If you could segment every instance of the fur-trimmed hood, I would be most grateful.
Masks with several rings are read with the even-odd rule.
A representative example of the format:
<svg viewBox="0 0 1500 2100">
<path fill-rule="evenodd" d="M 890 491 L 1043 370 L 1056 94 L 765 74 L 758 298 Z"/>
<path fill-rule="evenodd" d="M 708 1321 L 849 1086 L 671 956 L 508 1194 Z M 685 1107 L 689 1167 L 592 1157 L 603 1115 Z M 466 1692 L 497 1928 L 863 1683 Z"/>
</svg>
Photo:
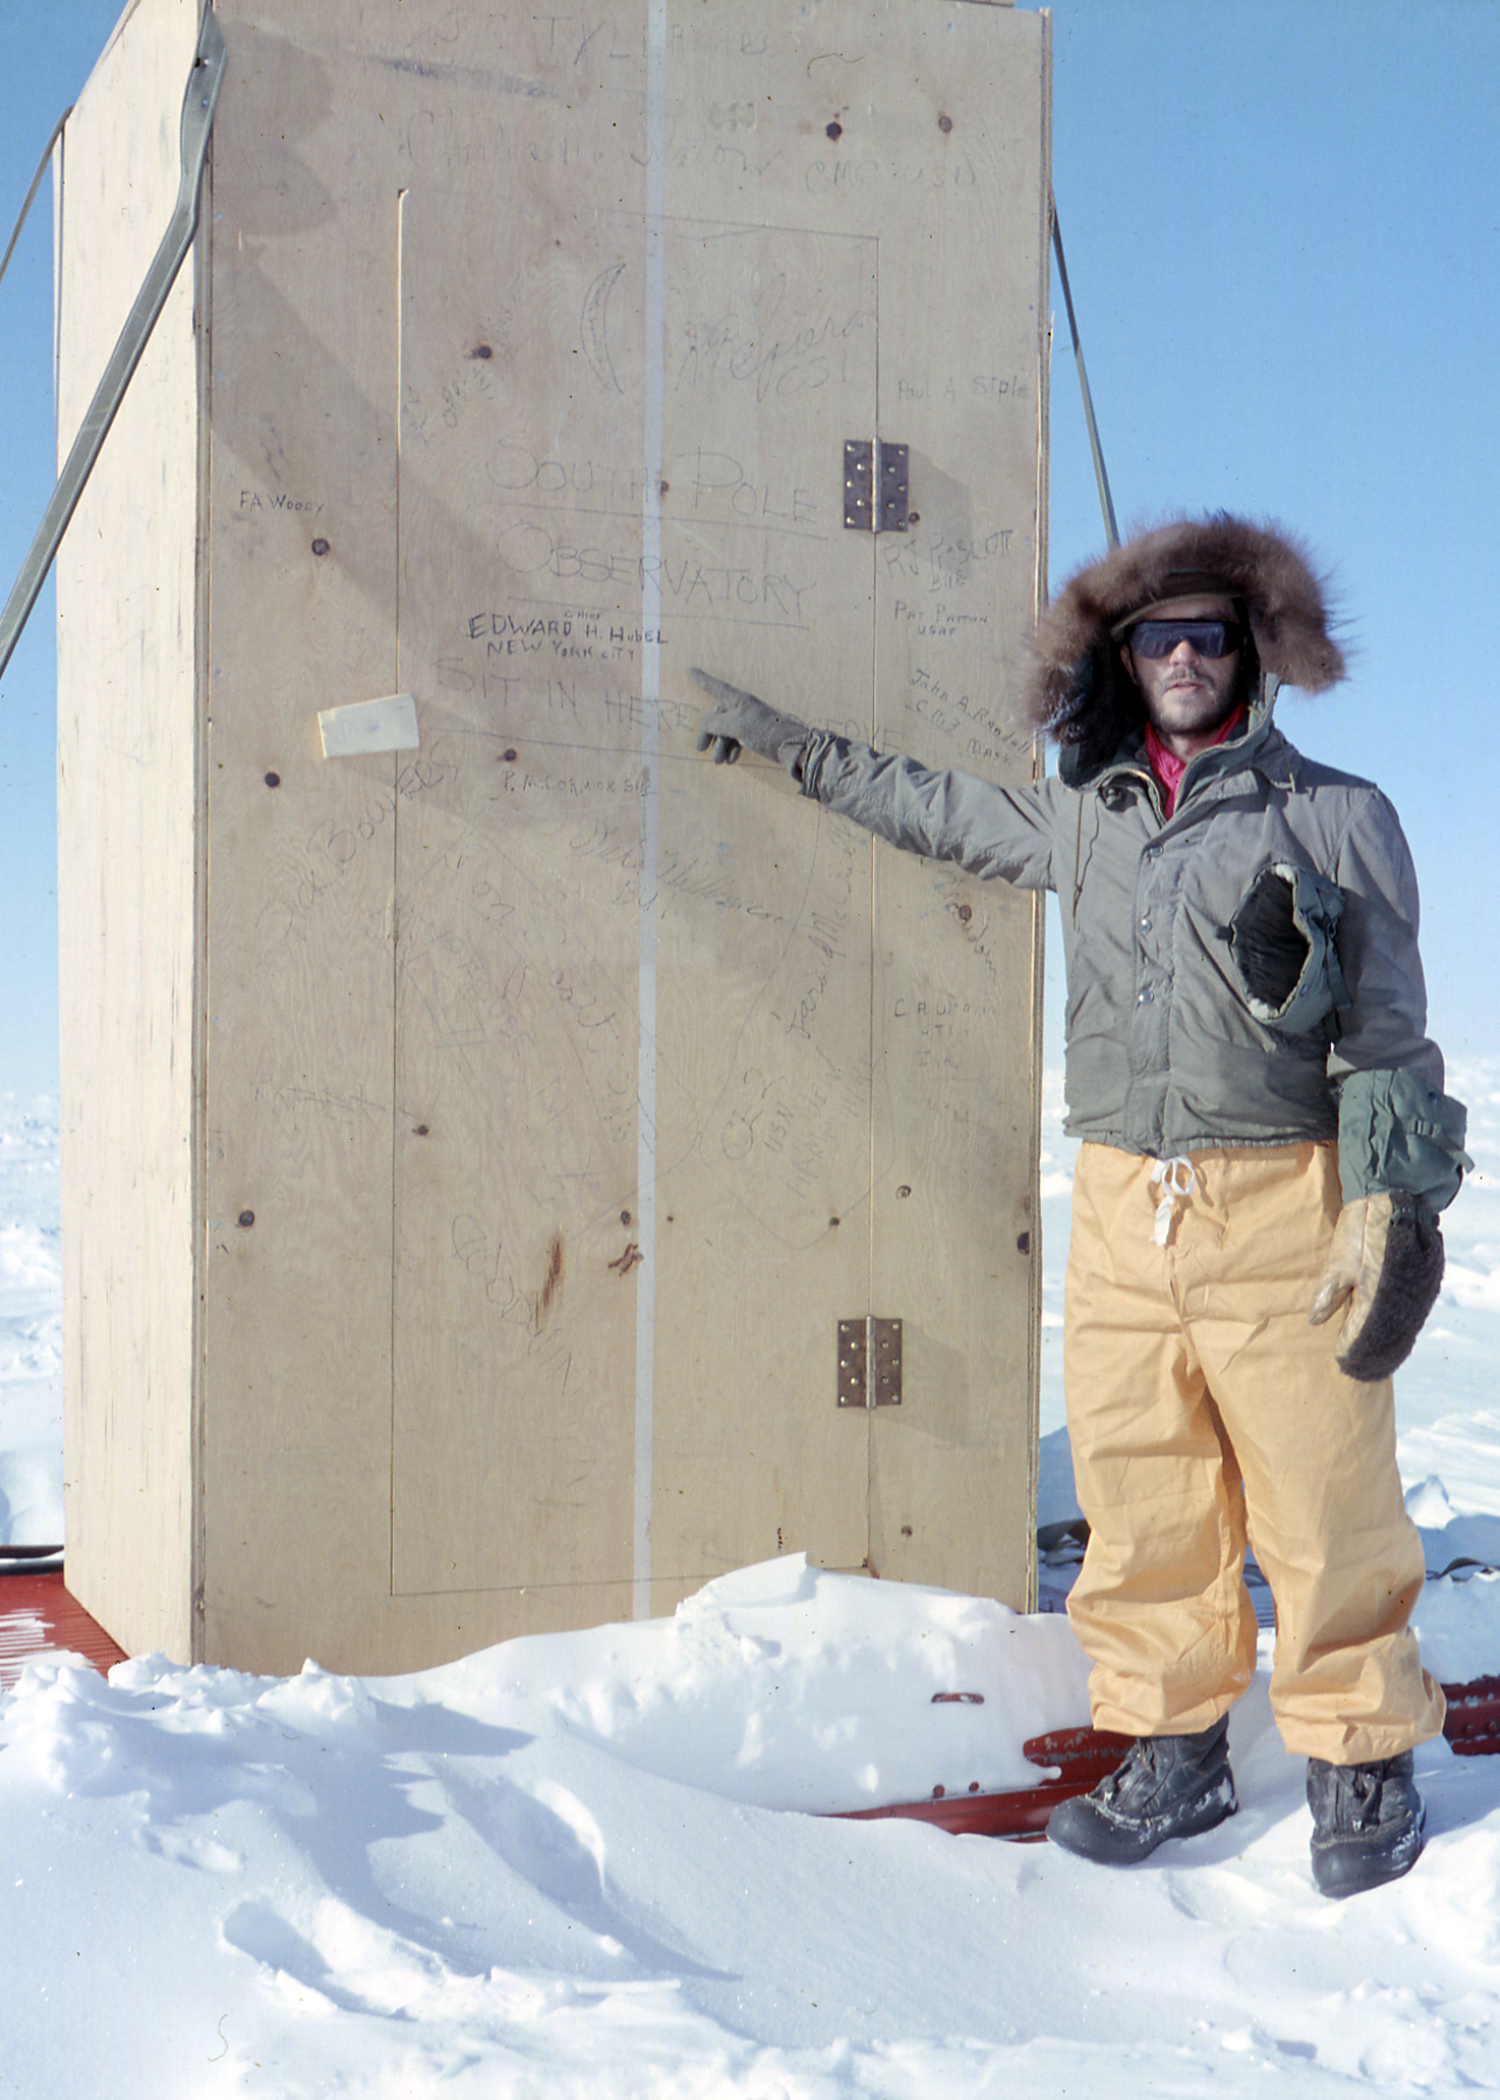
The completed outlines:
<svg viewBox="0 0 1500 2100">
<path fill-rule="evenodd" d="M 1072 575 L 1039 622 L 1024 703 L 1029 721 L 1064 745 L 1077 746 L 1085 767 L 1107 761 L 1142 717 L 1137 692 L 1121 668 L 1110 629 L 1130 614 L 1164 599 L 1207 590 L 1203 578 L 1215 578 L 1226 593 L 1243 601 L 1257 653 L 1263 690 L 1288 683 L 1313 694 L 1325 690 L 1345 676 L 1344 658 L 1331 633 L 1323 583 L 1302 546 L 1283 531 L 1220 512 L 1199 518 L 1182 517 L 1140 534 Z"/>
</svg>

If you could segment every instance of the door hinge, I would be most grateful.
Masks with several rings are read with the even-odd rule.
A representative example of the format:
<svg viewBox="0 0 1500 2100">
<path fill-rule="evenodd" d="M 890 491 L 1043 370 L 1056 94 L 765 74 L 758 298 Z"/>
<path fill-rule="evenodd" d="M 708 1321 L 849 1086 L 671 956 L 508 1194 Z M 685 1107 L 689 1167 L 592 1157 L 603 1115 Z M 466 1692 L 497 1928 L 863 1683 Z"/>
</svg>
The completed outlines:
<svg viewBox="0 0 1500 2100">
<path fill-rule="evenodd" d="M 902 1403 L 902 1320 L 871 1317 L 840 1321 L 838 1328 L 838 1361 L 837 1406 L 869 1409 Z"/>
<path fill-rule="evenodd" d="M 866 531 L 906 531 L 908 527 L 908 446 L 876 441 L 848 440 L 844 446 L 844 528 Z"/>
</svg>

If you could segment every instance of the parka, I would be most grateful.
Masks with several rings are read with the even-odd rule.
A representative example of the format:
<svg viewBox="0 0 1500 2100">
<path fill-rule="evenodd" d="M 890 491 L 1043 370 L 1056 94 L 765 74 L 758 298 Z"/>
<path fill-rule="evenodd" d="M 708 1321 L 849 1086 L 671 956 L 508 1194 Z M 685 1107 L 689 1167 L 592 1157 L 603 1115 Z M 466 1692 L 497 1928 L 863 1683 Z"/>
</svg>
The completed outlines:
<svg viewBox="0 0 1500 2100">
<path fill-rule="evenodd" d="M 1079 572 L 1041 624 L 1028 700 L 1033 719 L 1064 742 L 1057 774 L 1032 784 L 1005 788 L 961 771 L 937 770 L 821 729 L 810 732 L 795 770 L 804 793 L 903 848 L 1029 889 L 1051 888 L 1059 899 L 1067 985 L 1065 1080 L 1069 1134 L 1159 1159 L 1215 1147 L 1337 1141 L 1344 1198 L 1402 1190 L 1438 1210 L 1456 1194 L 1463 1166 L 1464 1109 L 1445 1094 L 1442 1055 L 1427 1035 L 1415 871 L 1394 807 L 1375 784 L 1304 758 L 1275 723 L 1275 690 L 1284 677 L 1319 689 L 1343 673 L 1317 582 L 1299 549 L 1281 533 L 1222 517 L 1178 521 Z M 1116 682 L 1112 626 L 1125 615 L 1199 586 L 1234 595 L 1245 607 L 1257 657 L 1255 690 L 1242 731 L 1190 760 L 1169 818 L 1146 756 L 1140 704 Z"/>
</svg>

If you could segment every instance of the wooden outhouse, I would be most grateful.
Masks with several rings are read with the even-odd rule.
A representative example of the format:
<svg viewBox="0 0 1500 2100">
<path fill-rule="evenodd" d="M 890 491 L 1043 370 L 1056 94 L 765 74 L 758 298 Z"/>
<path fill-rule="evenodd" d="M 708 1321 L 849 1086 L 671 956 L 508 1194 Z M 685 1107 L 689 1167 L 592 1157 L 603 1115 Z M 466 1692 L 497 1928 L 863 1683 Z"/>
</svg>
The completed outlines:
<svg viewBox="0 0 1500 2100">
<path fill-rule="evenodd" d="M 874 844 L 754 757 L 717 770 L 695 748 L 698 664 L 801 715 L 933 762 L 1029 781 L 1037 758 L 1011 702 L 1045 570 L 1048 17 L 975 0 L 618 0 L 543 8 L 477 0 L 217 0 L 226 58 L 196 238 L 58 560 L 68 1579 L 122 1645 L 259 1670 L 406 1670 L 523 1632 L 666 1611 L 716 1573 L 771 1556 L 1032 1601 L 1038 1264 L 1036 1177 L 1038 918 L 1033 901 Z M 198 35 L 198 0 L 132 0 L 68 124 L 59 167 L 58 401 L 66 447 L 149 262 L 179 186 L 178 117 Z"/>
</svg>

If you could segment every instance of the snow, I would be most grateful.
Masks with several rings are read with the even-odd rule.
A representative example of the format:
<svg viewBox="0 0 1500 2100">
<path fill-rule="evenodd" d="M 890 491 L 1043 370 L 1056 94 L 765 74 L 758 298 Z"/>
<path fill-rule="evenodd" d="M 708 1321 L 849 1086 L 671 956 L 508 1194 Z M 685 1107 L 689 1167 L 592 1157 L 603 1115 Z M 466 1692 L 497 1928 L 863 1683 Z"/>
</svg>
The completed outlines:
<svg viewBox="0 0 1500 2100">
<path fill-rule="evenodd" d="M 57 1103 L 55 1098 L 0 1093 L 0 1539 L 12 1543 L 54 1543 L 62 1539 L 62 1336 Z"/>
<path fill-rule="evenodd" d="M 667 1620 L 525 1638 L 412 1677 L 354 1680 L 309 1665 L 287 1681 L 137 1657 L 104 1678 L 66 1656 L 34 1662 L 0 1704 L 0 1852 L 10 1881 L 1 2093 L 148 2095 L 587 2095 L 589 2100 L 1067 2095 L 1431 2094 L 1500 2089 L 1500 1758 L 1456 1758 L 1441 1740 L 1417 1753 L 1430 1818 L 1428 1851 L 1408 1879 L 1336 1906 L 1312 1890 L 1301 1763 L 1283 1754 L 1266 1698 L 1269 1651 L 1230 1728 L 1241 1813 L 1217 1830 L 1113 1874 L 1058 1851 L 825 1812 L 1035 1778 L 1020 1747 L 1030 1735 L 1086 1719 L 1085 1665 L 1062 1615 L 1016 1616 L 990 1601 L 828 1574 L 793 1556 L 711 1582 Z M 1500 1243 L 1500 1064 L 1449 1081 L 1477 1107 L 1469 1144 L 1482 1170 L 1446 1219 L 1451 1281 L 1400 1387 L 1402 1469 L 1431 1567 L 1500 1560 L 1500 1440 L 1493 1251 Z M 55 1104 L 0 1096 L 0 1535 L 61 1537 L 60 1343 Z M 1500 1671 L 1500 1576 L 1467 1566 L 1427 1585 L 1418 1619 L 1428 1665 L 1448 1683 Z M 1046 1296 L 1055 1317 L 1071 1163 L 1049 1082 Z M 1043 1401 L 1043 1516 L 1074 1508 L 1053 1358 Z M 938 1691 L 982 1693 L 983 1703 L 932 1702 Z"/>
</svg>

